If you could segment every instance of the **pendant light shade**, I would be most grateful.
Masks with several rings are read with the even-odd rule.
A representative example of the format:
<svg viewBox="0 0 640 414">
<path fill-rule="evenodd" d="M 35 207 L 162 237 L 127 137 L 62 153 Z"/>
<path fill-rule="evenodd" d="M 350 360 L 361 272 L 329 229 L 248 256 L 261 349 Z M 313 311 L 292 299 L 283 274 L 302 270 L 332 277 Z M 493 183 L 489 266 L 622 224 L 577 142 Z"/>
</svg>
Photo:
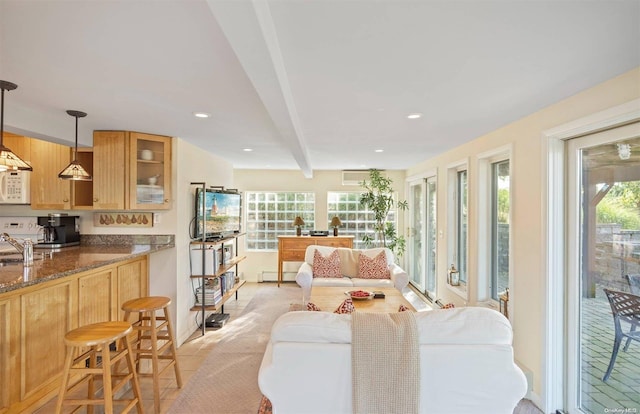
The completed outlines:
<svg viewBox="0 0 640 414">
<path fill-rule="evenodd" d="M 73 157 L 73 161 L 64 169 L 58 174 L 59 178 L 68 180 L 83 181 L 91 181 L 92 177 L 79 163 L 77 160 L 78 134 L 78 118 L 87 116 L 87 114 L 80 111 L 68 110 L 67 113 L 71 116 L 75 117 L 75 145 Z"/>
<path fill-rule="evenodd" d="M 0 171 L 6 171 L 8 170 L 13 171 L 17 170 L 32 171 L 32 167 L 27 163 L 15 154 L 8 148 L 3 145 L 4 128 L 4 96 L 5 90 L 10 91 L 17 88 L 16 84 L 6 81 L 0 80 L 1 95 L 0 102 Z"/>
</svg>

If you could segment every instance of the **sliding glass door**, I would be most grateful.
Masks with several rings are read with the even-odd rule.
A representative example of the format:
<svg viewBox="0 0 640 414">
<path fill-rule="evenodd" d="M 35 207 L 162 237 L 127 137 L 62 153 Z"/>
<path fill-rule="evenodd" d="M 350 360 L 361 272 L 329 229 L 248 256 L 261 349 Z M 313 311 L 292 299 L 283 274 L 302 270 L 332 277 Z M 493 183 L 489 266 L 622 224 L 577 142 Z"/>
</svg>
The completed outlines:
<svg viewBox="0 0 640 414">
<path fill-rule="evenodd" d="M 436 277 L 436 177 L 428 177 L 409 182 L 410 239 L 408 243 L 408 259 L 411 284 L 431 299 L 435 298 Z"/>
<path fill-rule="evenodd" d="M 568 298 L 566 311 L 568 328 L 566 356 L 567 366 L 567 408 L 569 413 L 640 413 L 640 340 L 620 343 L 614 363 L 612 357 L 616 332 L 613 312 L 605 290 L 619 292 L 614 294 L 625 299 L 627 308 L 633 302 L 627 294 L 635 290 L 629 279 L 640 273 L 640 124 L 635 123 L 568 141 L 568 229 L 567 284 Z M 619 327 L 623 331 L 634 331 L 639 328 L 622 320 Z"/>
</svg>

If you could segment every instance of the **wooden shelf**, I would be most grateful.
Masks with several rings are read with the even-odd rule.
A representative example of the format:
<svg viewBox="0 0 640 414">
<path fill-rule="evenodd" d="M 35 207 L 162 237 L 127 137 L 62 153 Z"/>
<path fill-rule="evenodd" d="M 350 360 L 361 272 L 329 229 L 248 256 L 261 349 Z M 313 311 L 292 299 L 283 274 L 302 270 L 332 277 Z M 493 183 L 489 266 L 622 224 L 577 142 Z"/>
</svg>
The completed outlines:
<svg viewBox="0 0 640 414">
<path fill-rule="evenodd" d="M 206 241 L 194 240 L 189 243 L 192 245 L 218 245 L 229 242 L 233 241 L 237 238 L 246 234 L 247 233 L 233 233 L 235 234 L 213 241 Z"/>
<path fill-rule="evenodd" d="M 202 304 L 197 304 L 192 307 L 190 311 L 202 311 L 203 309 L 206 311 L 216 311 L 220 309 L 228 299 L 232 297 L 236 293 L 238 289 L 247 282 L 244 280 L 240 280 L 238 283 L 234 284 L 233 288 L 224 293 L 222 297 L 221 301 L 214 305 L 208 305 L 202 306 Z"/>
<path fill-rule="evenodd" d="M 193 279 L 197 279 L 202 278 L 208 279 L 217 277 L 223 274 L 243 260 L 245 260 L 247 256 L 236 256 L 223 264 L 219 266 L 218 270 L 215 274 L 209 275 L 193 275 L 189 276 Z"/>
</svg>

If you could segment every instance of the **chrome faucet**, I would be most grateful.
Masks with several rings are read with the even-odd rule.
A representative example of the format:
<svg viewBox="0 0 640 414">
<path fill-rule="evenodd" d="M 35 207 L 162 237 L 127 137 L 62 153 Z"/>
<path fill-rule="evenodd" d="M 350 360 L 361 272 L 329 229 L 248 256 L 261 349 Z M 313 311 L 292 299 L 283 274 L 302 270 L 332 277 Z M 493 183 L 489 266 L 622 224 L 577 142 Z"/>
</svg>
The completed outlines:
<svg viewBox="0 0 640 414">
<path fill-rule="evenodd" d="M 22 255 L 24 251 L 24 247 L 15 239 L 10 236 L 6 233 L 2 233 L 1 235 L 0 233 L 0 242 L 6 242 L 10 244 L 12 246 Z"/>
</svg>

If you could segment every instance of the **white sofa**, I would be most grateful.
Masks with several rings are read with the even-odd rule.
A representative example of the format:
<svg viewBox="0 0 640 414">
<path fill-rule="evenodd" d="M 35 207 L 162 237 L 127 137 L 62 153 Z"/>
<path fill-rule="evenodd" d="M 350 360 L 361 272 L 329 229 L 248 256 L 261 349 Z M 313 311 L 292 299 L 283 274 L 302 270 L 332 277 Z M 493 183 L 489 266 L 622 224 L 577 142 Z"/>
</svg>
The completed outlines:
<svg viewBox="0 0 640 414">
<path fill-rule="evenodd" d="M 501 313 L 485 308 L 457 308 L 416 313 L 419 334 L 420 364 L 420 393 L 419 412 L 423 414 L 511 414 L 519 401 L 525 396 L 527 385 L 523 372 L 514 364 L 511 325 Z M 352 414 L 351 315 L 325 312 L 301 312 L 287 312 L 278 318 L 273 326 L 270 339 L 260 367 L 258 380 L 261 391 L 272 402 L 274 414 Z"/>
<path fill-rule="evenodd" d="M 401 291 L 408 285 L 409 279 L 408 275 L 400 266 L 395 263 L 393 254 L 390 249 L 386 248 L 359 249 L 339 248 L 315 245 L 311 245 L 306 248 L 305 255 L 305 260 L 300 267 L 295 279 L 297 283 L 303 290 L 303 296 L 308 299 L 312 286 L 333 286 L 349 288 L 356 287 L 394 287 Z M 383 250 L 387 259 L 387 263 L 390 273 L 390 279 L 376 279 L 358 278 L 358 258 L 361 253 L 370 258 L 377 256 Z M 329 255 L 337 249 L 340 259 L 342 278 L 313 278 L 313 263 L 314 253 L 316 249 L 325 257 Z"/>
</svg>

